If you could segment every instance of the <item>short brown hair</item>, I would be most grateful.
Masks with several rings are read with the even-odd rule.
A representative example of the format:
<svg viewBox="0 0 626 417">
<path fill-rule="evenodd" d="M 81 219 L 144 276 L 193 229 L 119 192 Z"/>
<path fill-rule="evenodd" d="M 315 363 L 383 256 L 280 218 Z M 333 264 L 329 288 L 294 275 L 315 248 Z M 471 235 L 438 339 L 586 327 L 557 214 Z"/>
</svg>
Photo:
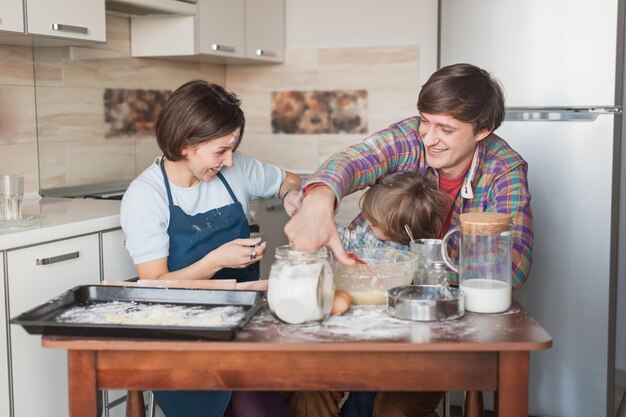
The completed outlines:
<svg viewBox="0 0 626 417">
<path fill-rule="evenodd" d="M 410 172 L 403 172 L 389 175 L 383 178 L 376 184 L 366 191 L 361 198 L 361 209 L 364 217 L 371 225 L 379 228 L 390 240 L 409 245 L 410 239 L 405 229 L 405 224 L 409 226 L 415 238 L 437 238 L 450 206 L 450 199 L 448 195 L 438 190 L 434 182 L 419 174 Z"/>
<path fill-rule="evenodd" d="M 234 93 L 227 92 L 223 87 L 200 80 L 194 80 L 184 84 L 174 91 L 165 104 L 157 119 L 156 126 L 156 136 L 159 147 L 168 160 L 173 161 L 184 159 L 182 152 L 184 148 L 222 137 L 239 129 L 239 137 L 235 149 L 242 140 L 245 123 L 245 118 L 240 106 L 241 102 Z"/>
<path fill-rule="evenodd" d="M 491 132 L 498 128 L 502 122 L 505 114 L 504 95 L 501 85 L 487 71 L 470 64 L 454 64 L 440 69 L 431 75 L 420 91 L 417 106 L 419 112 L 434 114 L 445 114 L 464 122 L 473 124 L 474 134 L 484 129 Z"/>
</svg>

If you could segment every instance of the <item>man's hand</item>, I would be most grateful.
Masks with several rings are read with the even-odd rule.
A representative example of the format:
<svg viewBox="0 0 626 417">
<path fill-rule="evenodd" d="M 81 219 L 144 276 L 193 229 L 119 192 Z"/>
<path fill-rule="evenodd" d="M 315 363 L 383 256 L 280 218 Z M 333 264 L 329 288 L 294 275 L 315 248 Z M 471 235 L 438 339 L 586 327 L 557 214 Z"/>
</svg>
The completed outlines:
<svg viewBox="0 0 626 417">
<path fill-rule="evenodd" d="M 336 259 L 344 265 L 354 265 L 355 261 L 347 256 L 339 238 L 334 218 L 335 194 L 328 186 L 319 186 L 308 192 L 298 211 L 286 225 L 284 229 L 292 248 L 296 250 L 311 252 L 322 246 L 328 247 L 334 254 Z"/>
</svg>

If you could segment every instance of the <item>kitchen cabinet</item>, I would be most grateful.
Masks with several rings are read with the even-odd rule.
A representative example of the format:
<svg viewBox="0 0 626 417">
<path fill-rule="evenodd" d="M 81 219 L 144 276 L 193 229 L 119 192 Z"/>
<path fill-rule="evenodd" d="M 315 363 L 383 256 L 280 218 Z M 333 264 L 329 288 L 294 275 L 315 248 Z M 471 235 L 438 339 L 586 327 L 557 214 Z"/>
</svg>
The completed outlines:
<svg viewBox="0 0 626 417">
<path fill-rule="evenodd" d="M 8 296 L 10 315 L 15 316 L 59 295 L 64 291 L 80 284 L 97 284 L 100 279 L 99 245 L 98 233 L 87 235 L 29 247 L 7 251 L 6 260 L 7 264 Z M 65 352 L 53 349 L 42 349 L 40 338 L 26 333 L 21 326 L 11 325 L 10 338 L 14 413 L 14 417 L 46 416 L 51 417 L 63 417 L 68 415 L 68 403 L 59 399 L 66 398 L 67 382 L 67 361 Z"/>
<path fill-rule="evenodd" d="M 137 277 L 137 273 L 134 264 L 125 247 L 125 237 L 124 232 L 120 229 L 105 231 L 101 233 L 103 280 L 115 280 L 117 281 L 126 280 Z"/>
<path fill-rule="evenodd" d="M 59 38 L 102 42 L 106 42 L 106 23 L 105 0 L 26 0 L 27 33 L 33 35 L 41 35 Z"/>
<path fill-rule="evenodd" d="M 196 16 L 157 16 L 133 17 L 131 21 L 131 54 L 137 57 L 172 57 L 222 63 L 265 62 L 282 62 L 284 58 L 284 0 L 198 0 L 198 11 Z"/>
<path fill-rule="evenodd" d="M 106 42 L 106 23 L 105 0 L 1 0 L 0 5 L 0 33 L 6 32 L 12 36 L 3 35 L 0 39 L 2 43 L 19 45 L 52 46 L 77 45 L 86 41 L 97 42 Z"/>
<path fill-rule="evenodd" d="M 284 0 L 246 0 L 245 9 L 246 57 L 253 60 L 283 62 L 284 58 L 284 15 L 285 11 Z"/>
<path fill-rule="evenodd" d="M 7 327 L 6 312 L 6 303 L 3 308 L 0 308 L 0 415 L 5 416 L 10 416 L 9 401 L 9 382 L 8 361 L 5 359 L 8 358 Z M 4 301 L 5 291 L 5 275 L 4 260 L 5 252 L 0 250 L 0 299 Z"/>
<path fill-rule="evenodd" d="M 22 0 L 3 0 L 0 3 L 0 32 L 14 32 L 23 33 L 25 32 L 24 23 L 24 13 Z"/>
</svg>

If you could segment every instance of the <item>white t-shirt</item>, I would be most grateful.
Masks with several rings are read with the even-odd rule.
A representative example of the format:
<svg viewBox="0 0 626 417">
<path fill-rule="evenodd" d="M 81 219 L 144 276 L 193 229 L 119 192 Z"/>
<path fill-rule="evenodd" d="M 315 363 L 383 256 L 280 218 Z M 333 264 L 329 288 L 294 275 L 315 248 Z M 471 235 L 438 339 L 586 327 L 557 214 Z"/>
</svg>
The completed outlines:
<svg viewBox="0 0 626 417">
<path fill-rule="evenodd" d="M 153 164 L 132 181 L 124 195 L 121 206 L 121 225 L 126 236 L 126 246 L 135 264 L 140 264 L 169 256 L 169 238 L 167 232 L 169 221 L 169 210 L 167 193 L 159 163 L 161 157 L 157 157 Z M 276 166 L 264 163 L 236 151 L 233 156 L 234 160 L 233 166 L 221 168 L 221 172 L 241 204 L 245 214 L 249 218 L 249 200 L 270 197 L 277 195 L 286 173 Z M 179 206 L 186 214 L 193 215 L 234 203 L 221 180 L 217 176 L 209 181 L 202 181 L 191 187 L 178 187 L 169 181 L 174 205 Z"/>
</svg>

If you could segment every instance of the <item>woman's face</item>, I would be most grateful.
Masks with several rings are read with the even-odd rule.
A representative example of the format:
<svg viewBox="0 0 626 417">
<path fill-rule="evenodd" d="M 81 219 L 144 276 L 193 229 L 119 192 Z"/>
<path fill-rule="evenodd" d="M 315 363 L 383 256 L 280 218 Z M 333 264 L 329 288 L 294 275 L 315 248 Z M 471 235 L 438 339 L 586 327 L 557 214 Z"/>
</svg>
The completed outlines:
<svg viewBox="0 0 626 417">
<path fill-rule="evenodd" d="M 183 160 L 187 168 L 193 176 L 199 180 L 209 181 L 215 177 L 222 167 L 229 167 L 233 166 L 233 155 L 234 149 L 238 142 L 239 136 L 238 128 L 236 131 L 221 137 L 196 145 L 189 146 L 182 150 L 182 154 L 187 159 Z"/>
</svg>

